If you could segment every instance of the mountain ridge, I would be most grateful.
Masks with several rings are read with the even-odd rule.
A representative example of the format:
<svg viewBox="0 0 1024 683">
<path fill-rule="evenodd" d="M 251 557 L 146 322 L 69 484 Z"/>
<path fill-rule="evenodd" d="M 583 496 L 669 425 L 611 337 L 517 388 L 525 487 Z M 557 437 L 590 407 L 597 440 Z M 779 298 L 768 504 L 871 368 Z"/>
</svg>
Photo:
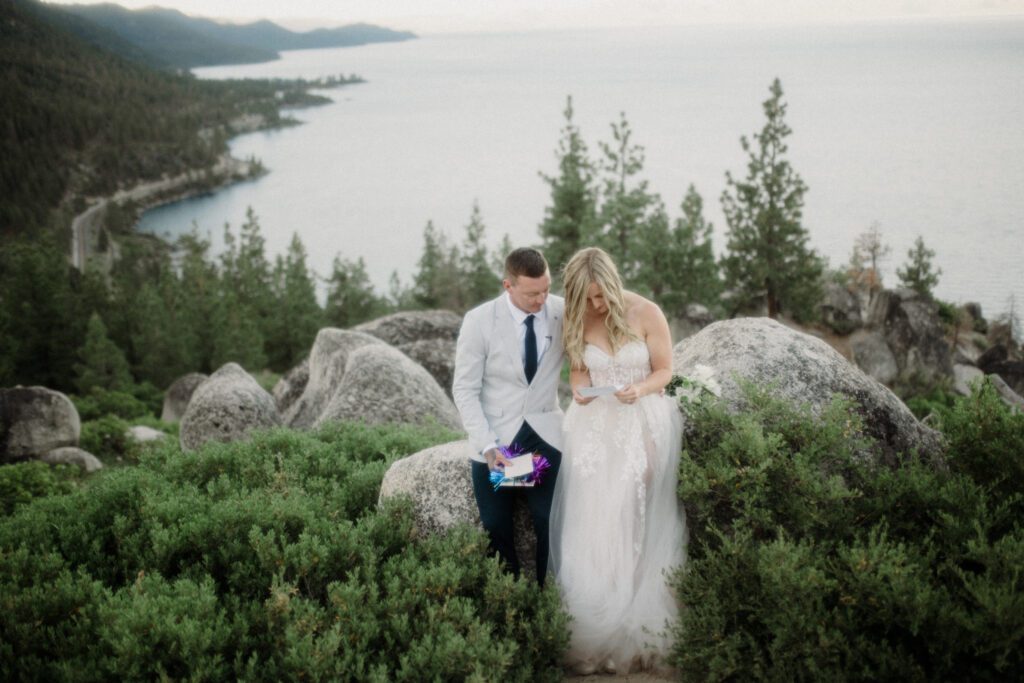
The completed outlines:
<svg viewBox="0 0 1024 683">
<path fill-rule="evenodd" d="M 241 24 L 223 23 L 211 19 L 187 15 L 177 10 L 160 7 L 130 10 L 112 2 L 88 5 L 53 5 L 67 13 L 85 19 L 115 35 L 123 42 L 148 55 L 151 63 L 168 68 L 190 69 L 195 67 L 272 61 L 279 58 L 281 50 L 349 47 L 384 42 L 397 42 L 417 38 L 415 34 L 364 23 L 357 23 L 334 28 L 320 28 L 302 32 L 291 31 L 267 19 Z M 123 49 L 103 45 L 125 56 Z M 78 34 L 96 44 L 89 35 Z"/>
</svg>

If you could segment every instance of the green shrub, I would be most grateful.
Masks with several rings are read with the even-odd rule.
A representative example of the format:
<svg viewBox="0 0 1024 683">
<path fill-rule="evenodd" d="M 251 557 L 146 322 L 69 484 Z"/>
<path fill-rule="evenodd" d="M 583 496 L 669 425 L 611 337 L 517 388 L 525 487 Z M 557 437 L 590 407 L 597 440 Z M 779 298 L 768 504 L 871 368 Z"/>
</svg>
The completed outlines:
<svg viewBox="0 0 1024 683">
<path fill-rule="evenodd" d="M 392 428 L 337 424 L 313 434 L 280 429 L 262 433 L 243 443 L 211 444 L 186 454 L 171 442 L 143 451 L 136 466 L 105 471 L 72 495 L 41 500 L 0 522 L 0 595 L 12 596 L 0 611 L 0 680 L 379 680 L 561 680 L 559 661 L 567 642 L 567 625 L 554 587 L 541 591 L 527 580 L 512 580 L 488 554 L 486 538 L 474 529 L 460 528 L 445 536 L 418 538 L 409 501 L 398 499 L 377 507 L 381 477 L 390 460 L 456 436 L 439 428 Z M 46 595 L 46 588 L 57 580 L 61 591 Z"/>
<path fill-rule="evenodd" d="M 684 680 L 1007 680 L 1024 668 L 1024 579 L 1019 570 L 1024 556 L 1021 462 L 1024 425 L 985 390 L 959 402 L 942 425 L 950 444 L 949 471 L 938 471 L 910 457 L 895 469 L 879 465 L 856 413 L 840 401 L 818 417 L 748 388 L 748 411 L 731 416 L 720 406 L 705 401 L 691 409 L 691 432 L 680 462 L 680 496 L 686 508 L 691 533 L 687 566 L 672 579 L 684 609 L 676 629 L 674 660 Z"/>
<path fill-rule="evenodd" d="M 120 463 L 133 463 L 137 461 L 141 448 L 140 444 L 127 434 L 130 424 L 125 420 L 117 416 L 108 414 L 100 418 L 82 423 L 79 444 L 80 448 L 96 456 L 108 465 Z"/>
<path fill-rule="evenodd" d="M 77 468 L 72 466 L 61 466 L 53 467 L 44 462 L 30 461 L 5 465 L 0 465 L 0 514 L 8 515 L 17 507 L 38 498 L 69 492 L 73 487 L 70 483 L 77 473 Z"/>
<path fill-rule="evenodd" d="M 95 420 L 108 415 L 116 416 L 126 420 L 152 414 L 151 409 L 145 403 L 129 393 L 105 389 L 94 385 L 87 396 L 70 396 L 83 422 Z"/>
</svg>

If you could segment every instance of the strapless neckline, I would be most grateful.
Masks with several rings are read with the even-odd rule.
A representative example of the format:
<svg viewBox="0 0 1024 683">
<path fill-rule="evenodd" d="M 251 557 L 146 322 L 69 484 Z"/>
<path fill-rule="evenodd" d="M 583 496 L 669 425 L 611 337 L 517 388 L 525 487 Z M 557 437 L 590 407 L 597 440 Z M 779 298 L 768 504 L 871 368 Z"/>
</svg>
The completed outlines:
<svg viewBox="0 0 1024 683">
<path fill-rule="evenodd" d="M 591 347 L 599 351 L 608 358 L 613 359 L 624 349 L 631 344 L 644 344 L 644 342 L 637 340 L 630 340 L 616 351 L 615 353 L 610 353 L 600 346 L 590 342 L 585 342 L 585 346 Z"/>
</svg>

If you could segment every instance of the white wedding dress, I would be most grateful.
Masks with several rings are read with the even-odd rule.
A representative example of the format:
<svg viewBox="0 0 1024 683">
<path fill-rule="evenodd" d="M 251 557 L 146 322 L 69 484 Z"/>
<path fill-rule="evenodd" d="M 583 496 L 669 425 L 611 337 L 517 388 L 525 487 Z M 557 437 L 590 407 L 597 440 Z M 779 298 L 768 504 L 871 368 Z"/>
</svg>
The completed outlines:
<svg viewBox="0 0 1024 683">
<path fill-rule="evenodd" d="M 674 398 L 649 394 L 633 404 L 622 404 L 612 395 L 605 395 L 585 405 L 571 404 L 564 421 L 565 443 L 551 514 L 551 542 L 549 567 L 555 576 L 566 608 L 573 620 L 568 665 L 603 667 L 610 661 L 619 673 L 660 665 L 672 642 L 667 630 L 678 614 L 677 603 L 667 584 L 667 573 L 684 563 L 686 538 L 685 517 L 677 497 L 677 471 L 681 440 L 682 417 Z M 628 384 L 640 381 L 652 372 L 646 343 L 633 340 L 611 357 L 599 347 L 587 344 L 584 355 L 593 386 Z"/>
</svg>

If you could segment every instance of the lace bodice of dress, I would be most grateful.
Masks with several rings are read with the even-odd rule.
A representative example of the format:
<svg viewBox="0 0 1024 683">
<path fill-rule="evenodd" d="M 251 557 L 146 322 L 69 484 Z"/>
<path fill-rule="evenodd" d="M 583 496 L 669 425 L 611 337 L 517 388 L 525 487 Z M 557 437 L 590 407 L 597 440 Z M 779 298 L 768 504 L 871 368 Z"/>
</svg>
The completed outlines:
<svg viewBox="0 0 1024 683">
<path fill-rule="evenodd" d="M 601 348 L 593 344 L 587 344 L 584 353 L 584 360 L 589 370 L 592 386 L 626 385 L 641 381 L 651 373 L 650 357 L 646 344 L 638 339 L 627 343 L 611 356 Z"/>
</svg>

